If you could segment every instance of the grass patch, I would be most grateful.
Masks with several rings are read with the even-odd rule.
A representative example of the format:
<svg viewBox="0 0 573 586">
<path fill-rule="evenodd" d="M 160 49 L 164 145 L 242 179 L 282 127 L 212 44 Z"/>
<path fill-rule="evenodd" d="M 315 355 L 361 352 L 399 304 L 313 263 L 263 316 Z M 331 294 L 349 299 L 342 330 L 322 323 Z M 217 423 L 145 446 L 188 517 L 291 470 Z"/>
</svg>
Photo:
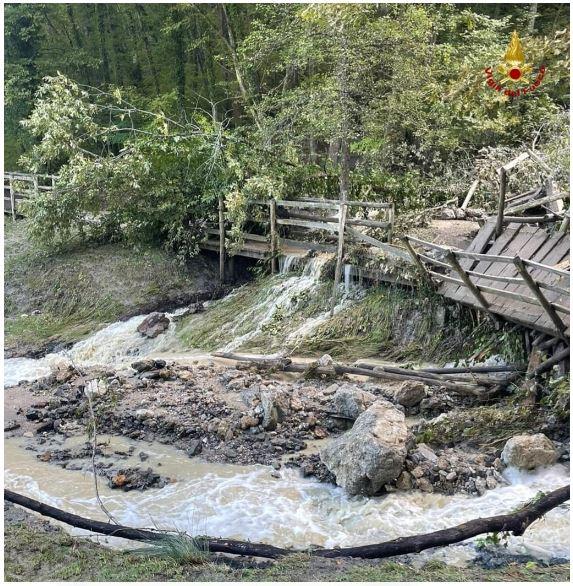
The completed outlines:
<svg viewBox="0 0 573 586">
<path fill-rule="evenodd" d="M 487 320 L 478 321 L 475 313 L 456 305 L 445 304 L 443 299 L 425 288 L 409 289 L 396 286 L 383 285 L 370 290 L 365 298 L 321 324 L 301 345 L 301 351 L 312 353 L 326 353 L 348 359 L 364 358 L 375 355 L 397 360 L 419 360 L 421 356 L 426 361 L 454 361 L 467 358 L 481 349 L 480 358 L 484 359 L 493 354 L 501 354 L 511 361 L 522 354 L 522 341 L 515 333 L 494 332 Z"/>
<path fill-rule="evenodd" d="M 61 530 L 35 529 L 24 523 L 5 526 L 5 581 L 12 581 L 198 581 L 208 582 L 283 581 L 395 582 L 412 581 L 567 581 L 569 577 L 569 564 L 561 564 L 548 567 L 532 562 L 524 564 L 512 564 L 496 569 L 486 569 L 479 567 L 459 568 L 432 560 L 419 568 L 389 560 L 382 561 L 313 559 L 303 554 L 286 557 L 263 568 L 237 568 L 221 563 L 190 564 L 182 557 L 148 555 L 107 549 L 92 542 L 70 537 Z"/>
<path fill-rule="evenodd" d="M 97 329 L 126 316 L 138 314 L 140 309 L 172 303 L 197 290 L 212 288 L 217 279 L 214 265 L 202 257 L 195 260 L 187 267 L 183 267 L 165 252 L 156 248 L 134 249 L 120 244 L 88 245 L 72 244 L 55 252 L 30 243 L 26 234 L 26 220 L 5 223 L 5 345 L 11 349 L 26 351 L 54 342 L 68 343 L 78 341 Z"/>
<path fill-rule="evenodd" d="M 517 434 L 524 433 L 530 433 L 541 424 L 545 416 L 542 409 L 530 406 L 498 405 L 492 406 L 483 406 L 447 413 L 435 421 L 425 422 L 417 435 L 417 441 L 431 444 L 435 446 L 445 446 L 466 441 L 476 445 L 489 445 L 500 446 L 504 441 Z"/>
</svg>

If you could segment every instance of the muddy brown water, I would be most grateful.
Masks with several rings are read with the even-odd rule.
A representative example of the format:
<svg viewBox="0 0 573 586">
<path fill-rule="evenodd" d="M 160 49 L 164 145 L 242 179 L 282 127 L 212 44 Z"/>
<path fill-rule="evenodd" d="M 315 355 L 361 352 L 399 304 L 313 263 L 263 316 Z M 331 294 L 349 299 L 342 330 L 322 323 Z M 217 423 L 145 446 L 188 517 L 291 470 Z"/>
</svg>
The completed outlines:
<svg viewBox="0 0 573 586">
<path fill-rule="evenodd" d="M 103 480 L 98 481 L 103 502 L 120 523 L 134 527 L 152 527 L 183 530 L 191 533 L 259 541 L 277 545 L 303 548 L 313 545 L 328 547 L 367 544 L 448 527 L 474 518 L 508 512 L 534 496 L 540 490 L 548 491 L 568 483 L 568 469 L 561 464 L 529 474 L 508 469 L 505 476 L 511 484 L 488 492 L 481 497 L 447 496 L 414 491 L 393 493 L 373 498 L 347 496 L 340 488 L 302 477 L 296 469 L 281 468 L 277 479 L 269 467 L 206 463 L 198 458 L 188 458 L 182 451 L 157 443 L 138 442 L 124 438 L 102 437 L 100 441 L 109 441 L 108 453 L 135 447 L 134 455 L 121 463 L 152 468 L 163 475 L 173 477 L 176 481 L 161 489 L 125 492 L 110 489 Z M 106 520 L 96 501 L 91 472 L 65 470 L 53 464 L 38 461 L 34 452 L 23 448 L 24 438 L 10 438 L 5 441 L 5 487 L 73 513 L 96 519 Z M 569 521 L 568 506 L 552 511 L 532 526 L 523 537 L 510 537 L 507 550 L 514 553 L 527 553 L 542 558 L 569 557 Z M 434 554 L 453 563 L 462 563 L 476 554 L 470 545 L 446 548 Z M 114 547 L 134 547 L 134 543 L 99 537 L 102 541 Z M 66 530 L 76 535 L 87 535 L 84 531 L 64 526 Z M 142 450 L 150 457 L 142 464 L 137 456 Z M 74 437 L 64 447 L 84 440 Z"/>
</svg>

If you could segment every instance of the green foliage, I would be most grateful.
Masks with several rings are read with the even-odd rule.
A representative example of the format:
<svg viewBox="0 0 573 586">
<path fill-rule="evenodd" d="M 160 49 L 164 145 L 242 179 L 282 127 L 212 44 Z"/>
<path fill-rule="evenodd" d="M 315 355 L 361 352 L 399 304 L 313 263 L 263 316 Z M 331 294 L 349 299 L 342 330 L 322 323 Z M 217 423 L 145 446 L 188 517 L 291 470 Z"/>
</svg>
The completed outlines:
<svg viewBox="0 0 573 586">
<path fill-rule="evenodd" d="M 156 556 L 170 558 L 181 564 L 198 565 L 205 564 L 209 561 L 210 557 L 208 545 L 205 541 L 199 538 L 194 538 L 182 532 L 177 534 L 166 534 L 161 540 L 150 542 L 150 547 L 132 550 L 133 554 L 145 556 Z"/>
<path fill-rule="evenodd" d="M 487 207 L 495 204 L 495 166 L 533 143 L 566 186 L 568 179 L 569 26 L 566 5 L 537 4 L 534 12 L 521 5 L 388 4 L 298 5 L 153 4 L 51 5 L 11 4 L 6 7 L 6 159 L 12 167 L 23 151 L 22 167 L 60 172 L 63 181 L 57 198 L 45 193 L 30 207 L 34 235 L 41 241 L 61 242 L 78 233 L 84 237 L 162 243 L 184 259 L 196 253 L 203 220 L 216 218 L 216 199 L 222 194 L 228 202 L 229 247 L 237 247 L 241 227 L 261 232 L 249 200 L 306 195 L 334 197 L 338 194 L 342 144 L 349 143 L 351 155 L 350 197 L 395 202 L 398 212 L 435 204 L 463 195 L 477 174 L 483 179 L 474 203 Z M 538 91 L 516 100 L 486 88 L 483 69 L 500 62 L 513 29 L 520 31 L 527 58 L 536 68 L 544 63 L 548 73 Z M 527 164 L 511 177 L 511 191 L 536 180 L 536 169 Z M 47 78 L 34 99 L 34 93 L 43 78 Z"/>
<path fill-rule="evenodd" d="M 529 406 L 497 405 L 495 406 L 483 406 L 448 413 L 438 419 L 423 423 L 418 432 L 417 441 L 424 442 L 437 446 L 447 446 L 466 441 L 475 445 L 484 445 L 500 447 L 508 438 L 521 433 L 529 433 L 538 426 L 545 416 L 545 412 L 540 409 L 533 409 Z"/>
</svg>

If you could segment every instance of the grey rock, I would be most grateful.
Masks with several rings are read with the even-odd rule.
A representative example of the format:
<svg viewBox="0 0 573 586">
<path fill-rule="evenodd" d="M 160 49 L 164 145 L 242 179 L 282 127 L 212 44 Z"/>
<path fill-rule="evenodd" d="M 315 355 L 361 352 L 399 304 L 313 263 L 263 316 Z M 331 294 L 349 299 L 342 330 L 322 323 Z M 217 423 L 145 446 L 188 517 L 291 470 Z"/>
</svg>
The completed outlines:
<svg viewBox="0 0 573 586">
<path fill-rule="evenodd" d="M 375 402 L 376 396 L 371 393 L 344 385 L 337 390 L 333 398 L 336 412 L 340 415 L 354 420 L 363 412 Z"/>
<path fill-rule="evenodd" d="M 154 338 L 168 329 L 170 322 L 169 318 L 163 313 L 154 312 L 145 318 L 137 328 L 137 331 L 147 338 Z"/>
<path fill-rule="evenodd" d="M 357 418 L 352 429 L 329 443 L 320 453 L 321 460 L 336 477 L 336 483 L 344 488 L 348 494 L 375 495 L 386 484 L 395 480 L 402 472 L 406 455 L 407 430 L 404 415 L 389 402 L 381 400 L 376 402 Z"/>
<path fill-rule="evenodd" d="M 397 403 L 405 407 L 412 407 L 419 404 L 426 396 L 426 385 L 420 381 L 404 381 L 394 393 L 394 397 Z"/>
<path fill-rule="evenodd" d="M 550 465 L 555 463 L 559 456 L 558 451 L 548 437 L 541 433 L 531 435 L 527 434 L 519 435 L 513 437 L 507 441 L 502 451 L 501 458 L 506 465 L 515 466 L 519 468 L 530 470 L 542 466 Z"/>
</svg>

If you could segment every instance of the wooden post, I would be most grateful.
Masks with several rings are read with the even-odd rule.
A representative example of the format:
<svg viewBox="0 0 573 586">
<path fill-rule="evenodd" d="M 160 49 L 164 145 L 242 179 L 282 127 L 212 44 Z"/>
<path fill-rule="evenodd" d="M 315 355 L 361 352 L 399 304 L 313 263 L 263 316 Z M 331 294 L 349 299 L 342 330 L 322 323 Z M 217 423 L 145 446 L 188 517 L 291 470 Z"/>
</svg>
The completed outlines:
<svg viewBox="0 0 573 586">
<path fill-rule="evenodd" d="M 225 276 L 225 231 L 224 208 L 224 201 L 223 196 L 219 196 L 219 264 L 220 282 L 224 284 Z"/>
<path fill-rule="evenodd" d="M 387 242 L 390 243 L 392 242 L 393 232 L 395 217 L 395 207 L 393 201 L 389 210 L 388 219 L 390 225 L 387 231 Z"/>
<path fill-rule="evenodd" d="M 338 238 L 337 258 L 335 272 L 333 287 L 330 316 L 334 315 L 334 308 L 336 304 L 337 293 L 337 289 L 341 279 L 342 265 L 344 245 L 344 237 L 346 221 L 347 205 L 343 200 L 339 205 L 340 214 L 338 230 L 339 231 Z"/>
<path fill-rule="evenodd" d="M 542 292 L 540 288 L 527 270 L 525 265 L 520 257 L 515 257 L 514 261 L 513 261 L 518 271 L 528 287 L 537 299 L 557 329 L 561 337 L 565 338 L 566 327 L 551 304 L 549 302 Z"/>
<path fill-rule="evenodd" d="M 567 230 L 569 229 L 570 221 L 570 209 L 569 209 L 565 212 L 565 216 L 559 228 L 559 232 L 563 233 L 568 231 Z"/>
<path fill-rule="evenodd" d="M 500 169 L 500 191 L 498 207 L 498 212 L 495 231 L 496 238 L 500 236 L 502 232 L 503 226 L 503 221 L 505 205 L 505 200 L 507 185 L 507 172 L 503 165 Z"/>
<path fill-rule="evenodd" d="M 278 270 L 277 245 L 277 236 L 276 213 L 276 201 L 274 198 L 269 201 L 270 227 L 270 243 L 271 265 L 271 271 L 274 275 Z"/>
<path fill-rule="evenodd" d="M 10 196 L 11 206 L 12 220 L 15 221 L 16 219 L 15 199 L 15 195 L 12 176 L 9 178 Z"/>
<path fill-rule="evenodd" d="M 476 179 L 472 184 L 461 206 L 461 209 L 466 210 L 479 184 L 480 180 Z"/>
<path fill-rule="evenodd" d="M 418 267 L 424 278 L 432 288 L 435 288 L 435 284 L 428 272 L 425 266 L 419 258 L 418 255 L 410 243 L 407 237 L 402 237 L 402 240 L 414 262 Z"/>
<path fill-rule="evenodd" d="M 36 197 L 38 196 L 39 192 L 39 188 L 38 175 L 34 175 L 33 177 L 34 195 Z"/>
<path fill-rule="evenodd" d="M 464 283 L 470 290 L 481 306 L 489 313 L 489 305 L 490 305 L 481 292 L 471 280 L 469 276 L 462 267 L 452 251 L 447 251 L 446 258 L 453 269 L 460 277 Z"/>
</svg>

